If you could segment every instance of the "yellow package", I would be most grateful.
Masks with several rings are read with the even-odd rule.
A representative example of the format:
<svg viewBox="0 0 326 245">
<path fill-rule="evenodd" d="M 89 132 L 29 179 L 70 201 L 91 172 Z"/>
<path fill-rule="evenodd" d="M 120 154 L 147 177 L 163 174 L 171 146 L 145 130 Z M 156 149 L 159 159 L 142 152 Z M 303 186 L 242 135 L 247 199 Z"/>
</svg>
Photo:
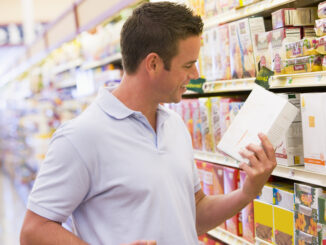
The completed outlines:
<svg viewBox="0 0 326 245">
<path fill-rule="evenodd" d="M 289 43 L 285 45 L 286 49 L 286 55 L 287 59 L 295 58 L 300 57 L 313 55 L 317 55 L 318 53 L 316 49 L 317 47 L 317 42 L 316 38 L 308 37 L 299 41 L 291 43 Z"/>
<path fill-rule="evenodd" d="M 326 55 L 326 37 L 322 37 L 317 39 L 317 44 L 316 49 L 319 54 L 321 54 Z"/>
<path fill-rule="evenodd" d="M 315 23 L 315 31 L 317 36 L 321 37 L 326 35 L 326 19 L 319 19 L 315 21 L 316 25 Z"/>
<path fill-rule="evenodd" d="M 294 243 L 294 212 L 277 206 L 273 206 L 274 218 L 274 241 L 276 245 L 282 245 L 284 244 L 289 245 L 293 245 Z"/>
<path fill-rule="evenodd" d="M 270 204 L 262 202 L 258 200 L 254 200 L 254 213 L 255 231 L 256 237 L 257 237 L 270 243 L 272 243 L 273 235 L 274 234 L 273 227 L 274 227 L 273 220 L 273 206 Z"/>
<path fill-rule="evenodd" d="M 313 55 L 311 56 L 307 56 L 298 58 L 290 59 L 284 61 L 284 65 L 285 73 L 288 74 L 301 73 L 306 72 L 310 72 L 321 71 L 322 69 L 322 56 L 320 55 Z"/>
</svg>

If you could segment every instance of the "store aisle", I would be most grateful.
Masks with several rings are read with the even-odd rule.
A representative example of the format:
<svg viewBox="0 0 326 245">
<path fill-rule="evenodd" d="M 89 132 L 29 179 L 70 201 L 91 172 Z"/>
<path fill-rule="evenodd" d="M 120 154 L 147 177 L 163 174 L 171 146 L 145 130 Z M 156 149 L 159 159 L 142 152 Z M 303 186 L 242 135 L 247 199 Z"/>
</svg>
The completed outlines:
<svg viewBox="0 0 326 245">
<path fill-rule="evenodd" d="M 1 171 L 0 174 L 0 244 L 7 245 L 19 245 L 19 235 L 24 216 L 26 208 L 22 201 L 18 195 L 12 183 L 9 178 Z"/>
</svg>

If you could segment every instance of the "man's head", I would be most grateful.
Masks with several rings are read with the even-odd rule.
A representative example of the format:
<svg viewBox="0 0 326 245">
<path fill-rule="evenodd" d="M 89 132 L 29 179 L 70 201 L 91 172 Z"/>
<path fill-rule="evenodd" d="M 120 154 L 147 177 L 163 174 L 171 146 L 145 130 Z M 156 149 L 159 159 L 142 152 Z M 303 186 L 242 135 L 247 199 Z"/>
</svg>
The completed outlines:
<svg viewBox="0 0 326 245">
<path fill-rule="evenodd" d="M 122 29 L 120 42 L 121 46 L 123 61 L 123 66 L 126 73 L 131 74 L 135 73 L 142 60 L 150 53 L 156 53 L 160 56 L 164 63 L 164 68 L 169 71 L 172 59 L 178 52 L 178 42 L 192 36 L 198 36 L 202 33 L 203 25 L 201 18 L 193 15 L 192 11 L 183 5 L 167 2 L 158 2 L 156 3 L 146 3 L 134 10 L 132 16 L 128 18 Z"/>
</svg>

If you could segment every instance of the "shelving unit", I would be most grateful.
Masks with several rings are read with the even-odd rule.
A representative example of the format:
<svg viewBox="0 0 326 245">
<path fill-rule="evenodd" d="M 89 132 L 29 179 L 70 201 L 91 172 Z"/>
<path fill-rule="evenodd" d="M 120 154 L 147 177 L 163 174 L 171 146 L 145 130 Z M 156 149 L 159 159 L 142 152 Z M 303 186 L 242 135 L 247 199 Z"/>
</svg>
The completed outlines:
<svg viewBox="0 0 326 245">
<path fill-rule="evenodd" d="M 55 75 L 56 75 L 63 72 L 68 71 L 72 69 L 74 69 L 79 66 L 83 63 L 82 59 L 76 59 L 78 60 L 74 60 L 66 64 L 64 64 L 57 66 L 54 70 L 53 68 L 52 74 Z"/>
<path fill-rule="evenodd" d="M 225 243 L 235 245 L 253 245 L 253 243 L 251 243 L 248 241 L 229 232 L 219 227 L 216 228 L 208 232 L 209 235 Z"/>
<path fill-rule="evenodd" d="M 122 55 L 121 53 L 117 53 L 112 55 L 97 61 L 88 62 L 82 65 L 81 68 L 81 69 L 86 70 L 91 69 L 107 64 L 112 63 L 118 61 L 120 61 L 122 59 Z"/>
<path fill-rule="evenodd" d="M 224 92 L 244 91 L 248 91 L 252 90 L 253 86 L 255 83 L 255 78 L 246 78 L 244 79 L 222 80 L 220 81 L 205 82 L 204 86 L 203 84 L 203 89 L 205 93 Z"/>
</svg>

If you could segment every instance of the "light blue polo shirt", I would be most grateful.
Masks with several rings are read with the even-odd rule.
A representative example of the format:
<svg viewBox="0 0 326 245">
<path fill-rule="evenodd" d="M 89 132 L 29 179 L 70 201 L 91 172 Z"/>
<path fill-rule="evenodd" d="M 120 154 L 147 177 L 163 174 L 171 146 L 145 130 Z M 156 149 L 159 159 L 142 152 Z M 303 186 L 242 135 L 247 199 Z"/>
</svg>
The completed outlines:
<svg viewBox="0 0 326 245">
<path fill-rule="evenodd" d="M 106 89 L 102 89 L 93 103 L 79 116 L 60 127 L 54 134 L 48 152 L 40 170 L 34 186 L 29 198 L 28 208 L 39 215 L 58 222 L 63 222 L 72 214 L 76 233 L 81 239 L 90 244 L 118 245 L 142 239 L 156 240 L 158 245 L 189 245 L 198 244 L 195 225 L 195 194 L 200 188 L 200 183 L 194 163 L 192 146 L 190 136 L 181 118 L 175 113 L 162 106 L 157 107 L 157 129 L 155 133 L 146 118 L 139 112 L 130 110 Z"/>
</svg>

